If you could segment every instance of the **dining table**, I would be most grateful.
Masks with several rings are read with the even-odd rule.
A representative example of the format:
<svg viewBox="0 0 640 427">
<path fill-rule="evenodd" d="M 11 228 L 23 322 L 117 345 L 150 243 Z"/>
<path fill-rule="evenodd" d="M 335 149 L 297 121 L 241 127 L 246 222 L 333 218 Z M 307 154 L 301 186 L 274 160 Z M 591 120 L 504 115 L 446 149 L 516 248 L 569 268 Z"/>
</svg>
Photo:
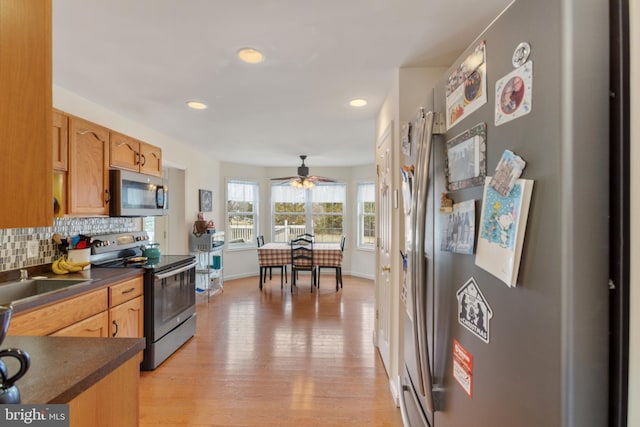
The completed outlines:
<svg viewBox="0 0 640 427">
<path fill-rule="evenodd" d="M 291 245 L 287 242 L 270 242 L 258 248 L 258 262 L 260 267 L 266 266 L 291 265 Z M 318 266 L 329 267 L 342 267 L 343 252 L 339 243 L 313 243 L 313 252 L 314 264 Z"/>
</svg>

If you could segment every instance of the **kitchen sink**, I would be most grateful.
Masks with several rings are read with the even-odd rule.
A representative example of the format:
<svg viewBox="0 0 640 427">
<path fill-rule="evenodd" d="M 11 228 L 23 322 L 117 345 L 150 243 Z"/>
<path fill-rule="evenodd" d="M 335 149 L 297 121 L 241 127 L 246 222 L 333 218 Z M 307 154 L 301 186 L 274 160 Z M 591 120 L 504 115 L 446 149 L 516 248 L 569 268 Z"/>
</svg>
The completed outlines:
<svg viewBox="0 0 640 427">
<path fill-rule="evenodd" d="M 50 279 L 30 279 L 22 281 L 10 282 L 0 284 L 0 304 L 8 304 L 38 295 L 40 295 L 66 288 L 78 284 L 90 281 L 91 279 L 80 278 L 78 279 Z"/>
</svg>

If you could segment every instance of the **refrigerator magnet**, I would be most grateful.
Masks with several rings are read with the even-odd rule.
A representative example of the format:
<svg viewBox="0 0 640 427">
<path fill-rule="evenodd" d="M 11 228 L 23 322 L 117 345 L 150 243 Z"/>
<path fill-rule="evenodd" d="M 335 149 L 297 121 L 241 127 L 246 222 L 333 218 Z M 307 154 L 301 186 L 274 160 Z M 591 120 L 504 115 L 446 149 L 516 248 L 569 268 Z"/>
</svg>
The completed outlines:
<svg viewBox="0 0 640 427">
<path fill-rule="evenodd" d="M 495 97 L 495 125 L 498 126 L 525 115 L 531 112 L 532 104 L 532 62 L 529 61 L 524 64 L 496 82 Z"/>
<path fill-rule="evenodd" d="M 495 172 L 489 183 L 490 186 L 503 197 L 508 197 L 515 185 L 516 181 L 521 175 L 527 163 L 521 157 L 506 149 L 496 167 Z"/>
<path fill-rule="evenodd" d="M 472 389 L 473 381 L 473 357 L 454 337 L 453 342 L 453 362 L 452 364 L 453 376 L 470 398 L 473 397 Z"/>
<path fill-rule="evenodd" d="M 512 64 L 516 69 L 526 63 L 528 59 L 531 52 L 531 48 L 528 42 L 521 42 L 516 48 L 512 56 Z"/>
<path fill-rule="evenodd" d="M 488 344 L 490 340 L 490 321 L 493 315 L 493 312 L 477 284 L 474 278 L 470 278 L 456 293 L 458 304 L 458 322 L 464 327 L 484 342 Z"/>
<path fill-rule="evenodd" d="M 447 181 L 447 190 L 452 191 L 474 186 L 478 186 L 483 185 L 486 174 L 486 150 L 487 146 L 486 137 L 487 132 L 486 123 L 480 123 L 475 126 L 447 141 L 446 146 L 445 173 Z"/>
<path fill-rule="evenodd" d="M 441 250 L 451 252 L 463 254 L 473 254 L 475 235 L 475 201 L 474 199 L 454 204 L 450 213 L 442 214 L 442 233 Z"/>
</svg>

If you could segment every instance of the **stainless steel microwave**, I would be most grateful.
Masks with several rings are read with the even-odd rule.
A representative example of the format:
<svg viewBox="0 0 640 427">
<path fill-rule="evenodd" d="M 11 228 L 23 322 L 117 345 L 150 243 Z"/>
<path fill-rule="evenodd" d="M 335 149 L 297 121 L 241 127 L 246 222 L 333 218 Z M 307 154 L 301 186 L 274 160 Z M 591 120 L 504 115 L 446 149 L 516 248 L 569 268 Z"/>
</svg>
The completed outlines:
<svg viewBox="0 0 640 427">
<path fill-rule="evenodd" d="M 168 192 L 166 187 L 162 178 L 123 170 L 110 170 L 110 190 L 111 194 L 110 211 L 111 216 L 131 217 L 154 216 L 166 215 L 168 206 Z"/>
</svg>

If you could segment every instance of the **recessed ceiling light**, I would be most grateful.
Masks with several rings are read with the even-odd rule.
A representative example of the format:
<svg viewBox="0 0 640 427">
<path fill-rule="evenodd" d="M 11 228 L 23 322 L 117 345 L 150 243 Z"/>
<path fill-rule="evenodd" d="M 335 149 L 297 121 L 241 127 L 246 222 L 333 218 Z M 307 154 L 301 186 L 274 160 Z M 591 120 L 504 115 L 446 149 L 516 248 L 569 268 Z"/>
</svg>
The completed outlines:
<svg viewBox="0 0 640 427">
<path fill-rule="evenodd" d="M 253 64 L 260 63 L 264 60 L 264 56 L 261 52 L 256 49 L 252 48 L 244 48 L 239 50 L 237 54 L 239 58 L 243 61 L 247 63 Z"/>
<path fill-rule="evenodd" d="M 354 99 L 350 101 L 349 104 L 354 107 L 362 107 L 367 105 L 367 101 L 364 99 Z"/>
<path fill-rule="evenodd" d="M 201 102 L 197 101 L 189 101 L 185 104 L 191 108 L 193 109 L 200 110 L 206 109 L 208 106 L 205 104 Z"/>
</svg>

